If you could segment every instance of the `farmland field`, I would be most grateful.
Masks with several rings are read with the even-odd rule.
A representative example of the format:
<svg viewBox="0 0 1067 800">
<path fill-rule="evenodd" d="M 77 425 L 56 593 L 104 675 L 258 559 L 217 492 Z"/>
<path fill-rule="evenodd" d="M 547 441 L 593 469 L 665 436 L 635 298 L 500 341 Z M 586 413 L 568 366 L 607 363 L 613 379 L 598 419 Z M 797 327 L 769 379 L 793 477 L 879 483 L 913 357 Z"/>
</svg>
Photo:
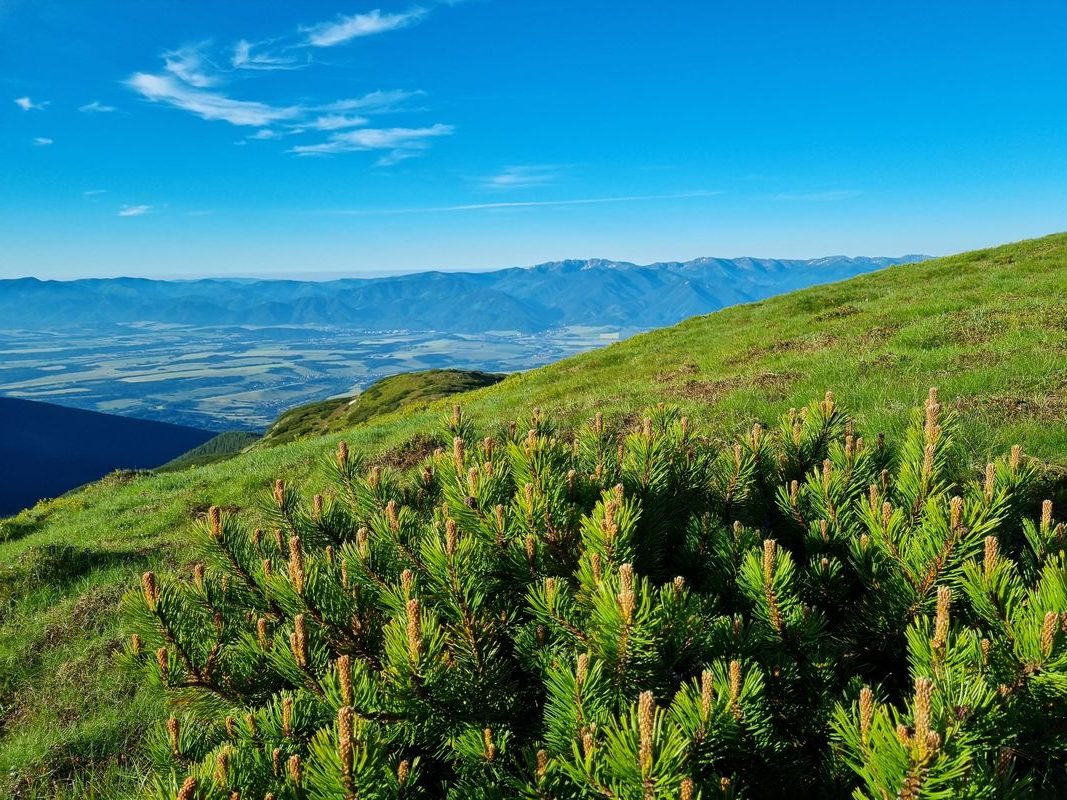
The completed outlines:
<svg viewBox="0 0 1067 800">
<path fill-rule="evenodd" d="M 615 328 L 569 327 L 534 335 L 504 331 L 472 334 L 398 330 L 376 331 L 314 326 L 257 327 L 247 326 L 200 327 L 145 323 L 112 326 L 108 329 L 48 331 L 0 330 L 0 394 L 210 429 L 251 429 L 265 427 L 278 413 L 301 403 L 354 392 L 383 376 L 414 370 L 449 367 L 506 372 L 538 366 L 624 337 L 636 331 Z"/>
</svg>

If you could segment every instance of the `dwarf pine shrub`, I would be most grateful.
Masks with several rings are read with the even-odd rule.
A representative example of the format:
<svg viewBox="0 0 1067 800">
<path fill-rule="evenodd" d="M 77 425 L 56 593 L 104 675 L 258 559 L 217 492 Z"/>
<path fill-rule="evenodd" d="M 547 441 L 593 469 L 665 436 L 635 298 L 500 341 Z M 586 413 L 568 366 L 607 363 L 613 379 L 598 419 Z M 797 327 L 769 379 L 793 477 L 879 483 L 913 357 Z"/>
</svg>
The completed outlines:
<svg viewBox="0 0 1067 800">
<path fill-rule="evenodd" d="M 480 440 L 460 410 L 444 421 L 450 444 L 407 473 L 371 466 L 342 443 L 330 461 L 331 488 L 306 502 L 282 480 L 266 492 L 255 529 L 213 508 L 197 532 L 202 557 L 188 580 L 148 574 L 124 602 L 134 633 L 125 658 L 172 695 L 174 711 L 146 743 L 158 775 L 153 795 L 168 798 L 545 798 L 960 798 L 1055 797 L 1067 792 L 1067 570 L 1063 531 L 1047 502 L 1036 522 L 1024 519 L 1035 475 L 1018 448 L 976 474 L 952 442 L 952 425 L 933 391 L 899 445 L 861 437 L 829 395 L 766 431 L 758 425 L 721 453 L 670 407 L 653 407 L 634 431 L 612 432 L 599 416 L 585 429 L 567 436 L 541 415 Z"/>
</svg>

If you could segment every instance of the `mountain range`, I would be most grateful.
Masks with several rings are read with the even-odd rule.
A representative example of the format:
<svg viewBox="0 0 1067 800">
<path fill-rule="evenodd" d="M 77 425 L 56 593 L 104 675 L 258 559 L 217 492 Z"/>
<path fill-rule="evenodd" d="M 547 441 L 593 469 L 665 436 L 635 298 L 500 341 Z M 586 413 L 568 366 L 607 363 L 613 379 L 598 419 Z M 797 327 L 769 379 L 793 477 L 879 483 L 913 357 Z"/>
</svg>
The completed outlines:
<svg viewBox="0 0 1067 800">
<path fill-rule="evenodd" d="M 59 329 L 144 322 L 190 325 L 324 325 L 367 330 L 433 330 L 460 333 L 499 331 L 534 333 L 559 327 L 581 325 L 644 329 L 672 324 L 691 316 L 816 284 L 833 282 L 892 265 L 926 260 L 924 256 L 910 255 L 894 259 L 836 256 L 807 260 L 701 258 L 684 262 L 666 262 L 644 265 L 599 259 L 558 261 L 527 268 L 511 268 L 487 272 L 427 272 L 387 277 L 324 281 L 207 279 L 172 281 L 126 278 L 57 281 L 26 278 L 0 281 L 0 319 L 4 328 Z"/>
</svg>

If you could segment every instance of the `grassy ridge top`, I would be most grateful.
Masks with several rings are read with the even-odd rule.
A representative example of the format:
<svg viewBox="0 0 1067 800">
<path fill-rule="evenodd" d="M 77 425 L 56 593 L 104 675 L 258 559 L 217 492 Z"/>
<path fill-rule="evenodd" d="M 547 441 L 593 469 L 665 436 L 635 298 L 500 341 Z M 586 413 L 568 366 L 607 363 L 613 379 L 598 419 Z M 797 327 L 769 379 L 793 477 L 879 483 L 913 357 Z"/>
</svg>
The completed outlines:
<svg viewBox="0 0 1067 800">
<path fill-rule="evenodd" d="M 381 379 L 354 397 L 335 398 L 294 408 L 284 413 L 272 424 L 263 437 L 262 446 L 275 446 L 299 439 L 345 430 L 372 419 L 418 403 L 425 403 L 458 393 L 493 385 L 503 379 L 503 375 L 474 371 L 451 369 L 436 369 L 399 374 Z"/>
<path fill-rule="evenodd" d="M 577 424 L 599 411 L 621 423 L 644 406 L 663 401 L 678 404 L 705 432 L 724 440 L 756 419 L 766 421 L 831 389 L 867 430 L 897 431 L 930 385 L 939 385 L 943 404 L 963 417 L 962 438 L 978 464 L 1015 442 L 1056 469 L 1067 469 L 1067 328 L 1062 299 L 1067 291 L 1067 235 L 1061 235 L 905 266 L 722 311 L 506 379 L 495 385 L 462 396 L 461 403 L 483 430 L 502 421 L 525 418 L 536 405 L 566 424 Z M 113 613 L 118 595 L 144 570 L 183 567 L 190 557 L 184 535 L 190 522 L 211 504 L 243 510 L 279 476 L 312 490 L 322 484 L 316 464 L 342 438 L 371 455 L 399 449 L 437 424 L 452 399 L 401 410 L 353 430 L 249 452 L 219 464 L 173 473 L 114 478 L 20 515 L 0 531 L 0 653 L 0 787 L 21 796 L 53 796 L 52 782 L 70 787 L 72 774 L 94 783 L 72 789 L 72 796 L 120 796 L 136 784 L 135 741 L 161 702 L 114 673 L 110 655 L 122 630 Z"/>
</svg>

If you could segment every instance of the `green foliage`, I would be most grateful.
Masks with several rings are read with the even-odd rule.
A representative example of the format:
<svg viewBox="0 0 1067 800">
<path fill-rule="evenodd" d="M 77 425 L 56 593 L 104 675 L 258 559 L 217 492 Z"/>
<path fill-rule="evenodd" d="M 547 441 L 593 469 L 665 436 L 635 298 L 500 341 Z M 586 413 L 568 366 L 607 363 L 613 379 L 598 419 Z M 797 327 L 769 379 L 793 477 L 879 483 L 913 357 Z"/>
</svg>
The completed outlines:
<svg viewBox="0 0 1067 800">
<path fill-rule="evenodd" d="M 954 440 L 954 422 L 933 391 L 897 446 L 862 438 L 831 397 L 789 414 L 773 432 L 758 426 L 722 450 L 696 435 L 688 419 L 669 406 L 652 407 L 634 431 L 613 434 L 600 416 L 573 435 L 561 435 L 544 415 L 482 440 L 458 407 L 443 423 L 453 442 L 407 472 L 373 467 L 342 443 L 330 461 L 331 489 L 306 501 L 280 479 L 261 501 L 262 527 L 251 530 L 214 507 L 198 527 L 191 581 L 150 573 L 122 601 L 133 636 L 123 657 L 128 666 L 171 695 L 174 713 L 146 742 L 157 777 L 149 794 L 161 798 L 553 798 L 774 798 L 787 796 L 938 798 L 1057 797 L 1067 790 L 1067 565 L 1063 530 L 1046 501 L 1036 523 L 1025 518 L 1036 473 L 1018 448 L 974 476 Z"/>
</svg>

